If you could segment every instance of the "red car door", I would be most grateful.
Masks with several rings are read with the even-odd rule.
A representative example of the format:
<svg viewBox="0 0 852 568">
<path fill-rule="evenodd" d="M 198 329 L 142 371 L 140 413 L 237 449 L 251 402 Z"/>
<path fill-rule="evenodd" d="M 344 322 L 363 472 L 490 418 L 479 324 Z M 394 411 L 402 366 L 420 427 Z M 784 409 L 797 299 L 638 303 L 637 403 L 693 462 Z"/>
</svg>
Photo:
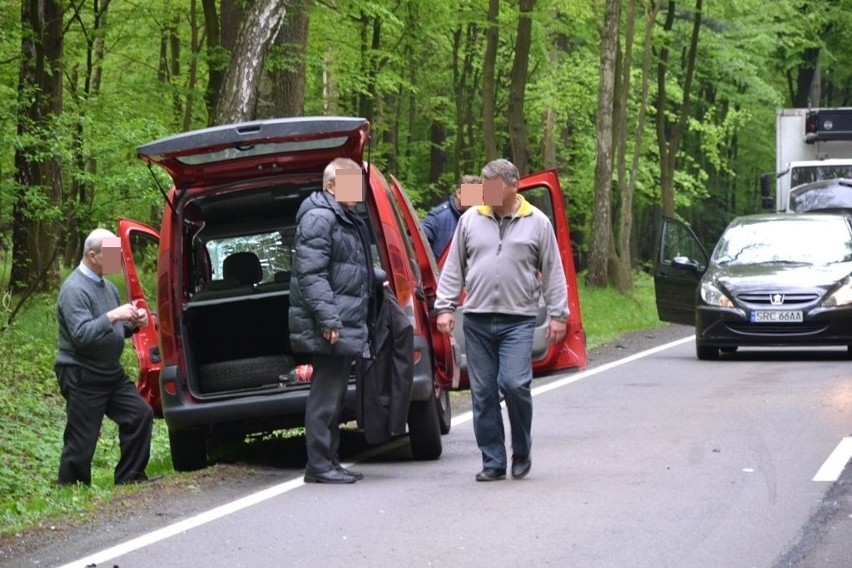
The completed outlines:
<svg viewBox="0 0 852 568">
<path fill-rule="evenodd" d="M 394 197 L 398 204 L 412 242 L 420 269 L 426 305 L 429 312 L 429 331 L 435 364 L 435 380 L 442 389 L 468 388 L 468 378 L 462 375 L 456 361 L 456 354 L 449 336 L 437 331 L 437 316 L 431 313 L 436 298 L 439 270 L 413 206 L 405 193 L 399 180 L 391 175 L 391 186 Z"/>
<path fill-rule="evenodd" d="M 557 238 L 568 290 L 569 317 L 567 321 L 567 332 L 565 338 L 558 344 L 548 345 L 546 338 L 546 322 L 537 327 L 534 343 L 533 370 L 535 374 L 549 373 L 569 369 L 583 369 L 587 364 L 587 357 L 585 335 L 582 323 L 580 303 L 569 228 L 563 193 L 555 170 L 547 170 L 521 178 L 519 186 L 519 190 L 528 202 L 535 206 L 551 219 Z"/>
<path fill-rule="evenodd" d="M 159 245 L 159 233 L 148 225 L 121 217 L 118 222 L 118 235 L 121 241 L 122 264 L 128 299 L 138 308 L 145 308 L 149 314 L 149 324 L 132 336 L 132 341 L 138 357 L 140 372 L 137 387 L 141 395 L 152 407 L 157 415 L 161 417 L 161 409 L 159 385 L 159 374 L 162 367 L 158 341 L 158 322 L 156 305 L 150 305 L 148 298 L 156 299 L 156 275 Z"/>
<path fill-rule="evenodd" d="M 541 303 L 534 336 L 533 357 L 533 373 L 539 375 L 570 369 L 581 369 L 586 367 L 587 361 L 585 334 L 582 324 L 578 289 L 568 222 L 565 207 L 564 197 L 559 182 L 557 173 L 552 169 L 523 177 L 520 181 L 519 190 L 526 199 L 551 219 L 556 235 L 568 290 L 569 316 L 566 336 L 560 343 L 550 345 L 546 338 L 547 326 L 546 307 Z M 454 336 L 456 347 L 455 359 L 458 363 L 462 379 L 462 385 L 466 387 L 466 358 L 464 350 L 463 319 L 461 315 L 464 311 L 462 294 L 462 302 L 457 311 Z M 442 266 L 445 257 L 441 257 L 438 269 Z M 433 256 L 429 250 L 428 255 Z"/>
</svg>

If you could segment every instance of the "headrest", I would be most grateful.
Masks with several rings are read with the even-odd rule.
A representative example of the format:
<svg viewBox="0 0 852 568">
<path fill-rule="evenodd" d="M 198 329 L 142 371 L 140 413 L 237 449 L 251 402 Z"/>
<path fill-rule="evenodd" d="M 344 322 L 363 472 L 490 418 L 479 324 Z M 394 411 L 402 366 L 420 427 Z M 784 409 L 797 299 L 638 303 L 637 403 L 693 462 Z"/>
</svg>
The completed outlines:
<svg viewBox="0 0 852 568">
<path fill-rule="evenodd" d="M 246 251 L 235 253 L 227 257 L 223 263 L 223 276 L 225 279 L 230 278 L 236 278 L 242 286 L 246 284 L 252 285 L 261 281 L 263 274 L 261 265 L 259 259 L 255 253 Z"/>
</svg>

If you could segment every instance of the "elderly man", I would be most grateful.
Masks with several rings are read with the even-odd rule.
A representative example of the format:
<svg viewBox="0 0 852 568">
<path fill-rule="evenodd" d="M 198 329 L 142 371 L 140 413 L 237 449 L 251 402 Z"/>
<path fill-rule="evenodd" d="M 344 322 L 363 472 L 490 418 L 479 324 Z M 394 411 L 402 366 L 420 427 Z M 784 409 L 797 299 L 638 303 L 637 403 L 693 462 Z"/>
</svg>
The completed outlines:
<svg viewBox="0 0 852 568">
<path fill-rule="evenodd" d="M 370 300 L 374 289 L 373 268 L 368 230 L 364 222 L 353 209 L 357 201 L 353 200 L 351 188 L 344 188 L 338 179 L 344 171 L 348 182 L 354 178 L 361 184 L 363 170 L 351 159 L 337 158 L 326 166 L 323 176 L 323 189 L 308 196 L 301 205 L 297 214 L 297 228 L 290 291 L 289 325 L 291 345 L 294 351 L 312 354 L 313 371 L 305 418 L 307 463 L 304 481 L 308 483 L 352 483 L 363 477 L 361 473 L 352 472 L 341 467 L 339 459 L 339 422 L 353 361 L 370 356 L 368 325 Z"/>
<path fill-rule="evenodd" d="M 498 189 L 503 200 L 498 205 L 473 207 L 461 217 L 440 277 L 435 306 L 439 314 L 437 324 L 440 332 L 452 334 L 455 322 L 454 313 L 464 286 L 467 293 L 464 305 L 464 333 L 473 405 L 473 420 L 475 436 L 482 455 L 483 469 L 474 477 L 478 482 L 505 479 L 507 458 L 499 393 L 504 394 L 510 423 L 513 455 L 511 474 L 516 480 L 525 477 L 531 469 L 531 444 L 532 402 L 531 394 L 533 337 L 540 295 L 546 300 L 549 318 L 548 338 L 552 343 L 564 339 L 568 314 L 566 281 L 553 227 L 548 217 L 518 194 L 519 172 L 511 162 L 500 159 L 488 163 L 481 171 L 486 194 Z"/>
<path fill-rule="evenodd" d="M 66 424 L 58 478 L 60 484 L 91 483 L 91 464 L 104 415 L 118 424 L 121 456 L 114 472 L 114 483 L 119 484 L 149 480 L 145 472 L 148 463 L 153 422 L 153 412 L 124 371 L 119 361 L 125 342 L 138 328 L 148 324 L 148 313 L 129 304 L 119 305 L 119 293 L 115 285 L 103 278 L 106 253 L 115 257 L 113 264 L 117 266 L 119 250 L 114 244 L 109 252 L 105 250 L 104 239 L 116 240 L 114 233 L 104 229 L 95 229 L 85 240 L 82 261 L 61 286 L 57 302 L 57 319 L 59 326 L 58 348 L 55 361 L 55 370 L 61 392 L 66 401 Z"/>
</svg>

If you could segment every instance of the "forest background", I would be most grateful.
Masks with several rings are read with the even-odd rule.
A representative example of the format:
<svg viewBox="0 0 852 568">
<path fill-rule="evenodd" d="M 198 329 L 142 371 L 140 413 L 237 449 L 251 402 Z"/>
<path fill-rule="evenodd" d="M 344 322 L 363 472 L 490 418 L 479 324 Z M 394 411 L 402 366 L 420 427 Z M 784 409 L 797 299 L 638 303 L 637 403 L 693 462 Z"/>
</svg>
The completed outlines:
<svg viewBox="0 0 852 568">
<path fill-rule="evenodd" d="M 138 145 L 183 131 L 244 120 L 303 115 L 354 115 L 369 118 L 373 134 L 368 159 L 401 180 L 421 213 L 445 199 L 462 173 L 477 173 L 488 159 L 508 157 L 525 173 L 556 167 L 565 193 L 577 267 L 582 273 L 583 316 L 590 346 L 627 330 L 657 326 L 649 278 L 637 270 L 650 266 L 660 214 L 682 217 L 710 247 L 733 216 L 760 210 L 759 176 L 775 169 L 775 110 L 780 107 L 852 106 L 852 0 L 285 0 L 23 0 L 0 2 L 0 402 L 0 534 L 48 515 L 67 514 L 112 493 L 110 466 L 117 451 L 115 431 L 107 423 L 98 454 L 94 492 L 58 491 L 52 486 L 64 411 L 51 369 L 56 332 L 53 304 L 60 279 L 80 259 L 82 238 L 94 226 L 114 227 L 118 216 L 131 217 L 159 227 L 163 201 L 158 185 L 169 186 L 165 172 L 149 170 L 135 155 Z M 167 439 L 158 420 L 153 446 L 154 471 L 168 471 Z M 134 354 L 128 348 L 124 357 L 132 375 Z"/>
<path fill-rule="evenodd" d="M 732 216 L 759 210 L 758 176 L 774 170 L 775 108 L 850 105 L 852 1 L 848 0 L 667 0 L 24 0 L 0 4 L 0 264 L 0 290 L 13 294 L 56 290 L 61 266 L 71 266 L 81 255 L 81 237 L 97 224 L 112 228 L 120 215 L 159 225 L 163 198 L 151 174 L 135 154 L 136 146 L 181 131 L 246 120 L 301 115 L 357 115 L 372 122 L 370 160 L 402 180 L 421 213 L 445 198 L 461 174 L 479 171 L 486 160 L 507 156 L 524 172 L 556 167 L 566 194 L 577 265 L 589 285 L 631 290 L 634 270 L 650 260 L 660 213 L 684 218 L 710 246 Z M 163 172 L 153 172 L 166 187 L 170 183 Z"/>
</svg>

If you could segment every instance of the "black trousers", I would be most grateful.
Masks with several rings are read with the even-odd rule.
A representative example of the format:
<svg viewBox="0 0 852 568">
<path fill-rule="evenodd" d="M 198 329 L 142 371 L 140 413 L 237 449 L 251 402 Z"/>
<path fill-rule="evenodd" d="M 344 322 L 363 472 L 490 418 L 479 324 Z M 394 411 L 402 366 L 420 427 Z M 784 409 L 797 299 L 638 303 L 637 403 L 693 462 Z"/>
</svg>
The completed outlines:
<svg viewBox="0 0 852 568">
<path fill-rule="evenodd" d="M 66 424 L 58 478 L 60 484 L 82 483 L 91 485 L 91 463 L 96 447 L 104 415 L 118 424 L 121 456 L 114 472 L 114 482 L 118 484 L 146 479 L 145 471 L 150 457 L 150 446 L 153 424 L 153 411 L 140 395 L 134 384 L 123 371 L 112 375 L 94 373 L 76 365 L 57 365 L 55 369 L 61 392 L 66 401 Z"/>
<path fill-rule="evenodd" d="M 307 471 L 311 473 L 324 473 L 339 465 L 339 449 L 340 437 L 339 426 L 341 411 L 344 403 L 353 357 L 332 355 L 314 354 L 313 359 L 313 367 L 310 391 L 306 405 L 305 428 L 307 455 Z"/>
</svg>

